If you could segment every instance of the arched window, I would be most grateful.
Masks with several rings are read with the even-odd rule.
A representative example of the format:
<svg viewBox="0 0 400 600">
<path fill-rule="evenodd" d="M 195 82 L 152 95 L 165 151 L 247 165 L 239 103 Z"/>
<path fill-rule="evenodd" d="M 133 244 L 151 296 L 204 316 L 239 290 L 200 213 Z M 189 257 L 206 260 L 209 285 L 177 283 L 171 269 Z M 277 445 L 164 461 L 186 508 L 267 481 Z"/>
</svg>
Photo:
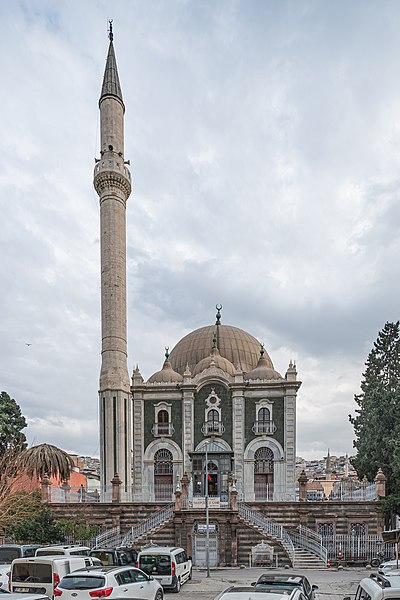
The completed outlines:
<svg viewBox="0 0 400 600">
<path fill-rule="evenodd" d="M 262 407 L 258 412 L 258 432 L 261 433 L 270 433 L 271 423 L 271 418 L 270 411 L 268 408 Z"/>
<path fill-rule="evenodd" d="M 274 459 L 272 449 L 265 447 L 261 447 L 254 453 L 254 480 L 255 500 L 273 500 L 274 475 Z"/>
<path fill-rule="evenodd" d="M 168 475 L 173 473 L 173 459 L 172 454 L 169 450 L 165 449 L 160 449 L 155 453 L 154 462 L 154 469 L 155 475 Z"/>
<path fill-rule="evenodd" d="M 166 449 L 159 449 L 154 456 L 154 485 L 155 501 L 166 501 L 171 502 L 173 493 L 173 457 L 171 452 Z"/>
<path fill-rule="evenodd" d="M 158 434 L 161 435 L 167 435 L 170 433 L 169 430 L 169 415 L 167 411 L 165 410 L 160 410 L 157 415 L 157 426 Z"/>
<path fill-rule="evenodd" d="M 216 409 L 212 409 L 208 411 L 207 416 L 207 429 L 208 433 L 218 433 L 220 429 L 219 413 Z"/>
</svg>

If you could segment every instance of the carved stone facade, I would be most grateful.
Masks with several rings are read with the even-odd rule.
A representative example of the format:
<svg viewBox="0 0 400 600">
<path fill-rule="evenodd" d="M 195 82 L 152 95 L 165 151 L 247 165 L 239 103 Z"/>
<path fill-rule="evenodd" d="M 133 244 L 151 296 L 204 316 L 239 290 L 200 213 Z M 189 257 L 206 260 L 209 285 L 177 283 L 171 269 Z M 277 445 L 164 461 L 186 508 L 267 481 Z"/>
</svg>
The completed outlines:
<svg viewBox="0 0 400 600">
<path fill-rule="evenodd" d="M 301 384 L 297 379 L 296 366 L 290 363 L 285 376 L 281 376 L 274 368 L 271 359 L 258 341 L 251 335 L 237 328 L 221 324 L 221 314 L 219 306 L 215 325 L 196 330 L 181 340 L 166 358 L 163 367 L 145 382 L 137 368 L 132 377 L 133 414 L 134 418 L 133 445 L 134 476 L 133 483 L 133 500 L 140 502 L 171 501 L 180 478 L 186 473 L 190 480 L 189 501 L 207 494 L 225 503 L 229 493 L 228 484 L 229 477 L 233 477 L 240 500 L 251 501 L 295 501 L 296 395 Z M 165 464 L 157 463 L 158 458 L 164 450 Z"/>
</svg>

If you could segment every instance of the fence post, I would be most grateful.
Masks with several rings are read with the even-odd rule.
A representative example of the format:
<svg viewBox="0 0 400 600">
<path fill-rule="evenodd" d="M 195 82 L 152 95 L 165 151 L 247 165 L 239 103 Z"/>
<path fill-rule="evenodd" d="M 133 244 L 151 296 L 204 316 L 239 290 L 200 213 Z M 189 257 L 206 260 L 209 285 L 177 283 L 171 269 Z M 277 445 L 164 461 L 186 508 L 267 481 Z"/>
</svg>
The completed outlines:
<svg viewBox="0 0 400 600">
<path fill-rule="evenodd" d="M 307 492 L 306 487 L 308 480 L 308 478 L 304 470 L 303 469 L 298 479 L 299 485 L 299 500 L 303 502 L 308 500 L 307 499 Z"/>
<path fill-rule="evenodd" d="M 375 479 L 376 497 L 377 501 L 378 500 L 382 497 L 386 497 L 386 483 L 387 479 L 383 472 L 381 468 L 378 469 Z"/>
<path fill-rule="evenodd" d="M 112 503 L 120 503 L 121 499 L 121 486 L 122 482 L 120 478 L 118 473 L 115 473 L 113 479 L 111 480 L 112 488 Z"/>
<path fill-rule="evenodd" d="M 51 501 L 51 487 L 50 487 L 52 484 L 49 477 L 47 473 L 45 473 L 42 478 L 40 484 L 41 482 L 41 502 L 44 503 L 50 503 Z"/>
</svg>

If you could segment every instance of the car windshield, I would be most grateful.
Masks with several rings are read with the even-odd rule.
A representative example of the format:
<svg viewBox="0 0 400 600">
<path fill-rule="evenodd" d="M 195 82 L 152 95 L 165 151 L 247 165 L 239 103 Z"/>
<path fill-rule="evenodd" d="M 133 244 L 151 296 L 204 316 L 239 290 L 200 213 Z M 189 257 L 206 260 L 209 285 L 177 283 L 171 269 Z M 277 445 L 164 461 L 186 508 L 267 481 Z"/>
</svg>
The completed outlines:
<svg viewBox="0 0 400 600">
<path fill-rule="evenodd" d="M 139 568 L 145 572 L 149 574 L 156 575 L 156 574 L 160 575 L 171 574 L 171 557 L 168 555 L 153 554 L 155 555 L 146 554 L 139 557 Z"/>
<path fill-rule="evenodd" d="M 21 557 L 21 552 L 19 548 L 11 548 L 3 547 L 1 548 L 0 549 L 0 563 L 4 564 L 8 564 L 10 563 L 15 559 Z"/>
<path fill-rule="evenodd" d="M 98 558 L 104 566 L 114 565 L 115 562 L 114 557 L 112 552 L 108 551 L 91 551 L 91 556 Z"/>
<path fill-rule="evenodd" d="M 15 563 L 12 569 L 12 581 L 18 582 L 52 583 L 52 569 L 50 564 L 30 563 Z"/>
<path fill-rule="evenodd" d="M 93 575 L 78 575 L 74 576 L 72 575 L 63 578 L 59 584 L 58 587 L 71 590 L 76 589 L 96 589 L 101 588 L 105 586 L 105 579 L 103 576 Z"/>
</svg>

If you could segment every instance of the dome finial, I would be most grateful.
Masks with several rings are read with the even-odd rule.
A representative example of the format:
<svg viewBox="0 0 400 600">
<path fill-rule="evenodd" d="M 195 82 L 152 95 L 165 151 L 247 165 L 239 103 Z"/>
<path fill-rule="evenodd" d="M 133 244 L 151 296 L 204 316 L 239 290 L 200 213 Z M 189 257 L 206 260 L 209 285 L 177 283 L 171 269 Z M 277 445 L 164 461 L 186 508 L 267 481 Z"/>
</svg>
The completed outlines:
<svg viewBox="0 0 400 600">
<path fill-rule="evenodd" d="M 262 342 L 260 349 L 260 358 L 263 358 L 265 351 L 264 345 Z"/>
<path fill-rule="evenodd" d="M 112 26 L 113 20 L 109 20 L 108 22 L 109 24 L 108 35 L 110 42 L 113 42 L 113 31 Z"/>
<path fill-rule="evenodd" d="M 165 347 L 165 357 L 166 361 L 168 361 L 169 355 L 169 347 Z"/>
<path fill-rule="evenodd" d="M 216 317 L 216 324 L 218 327 L 221 323 L 221 316 L 222 304 L 217 304 L 216 307 L 217 312 Z"/>
</svg>

